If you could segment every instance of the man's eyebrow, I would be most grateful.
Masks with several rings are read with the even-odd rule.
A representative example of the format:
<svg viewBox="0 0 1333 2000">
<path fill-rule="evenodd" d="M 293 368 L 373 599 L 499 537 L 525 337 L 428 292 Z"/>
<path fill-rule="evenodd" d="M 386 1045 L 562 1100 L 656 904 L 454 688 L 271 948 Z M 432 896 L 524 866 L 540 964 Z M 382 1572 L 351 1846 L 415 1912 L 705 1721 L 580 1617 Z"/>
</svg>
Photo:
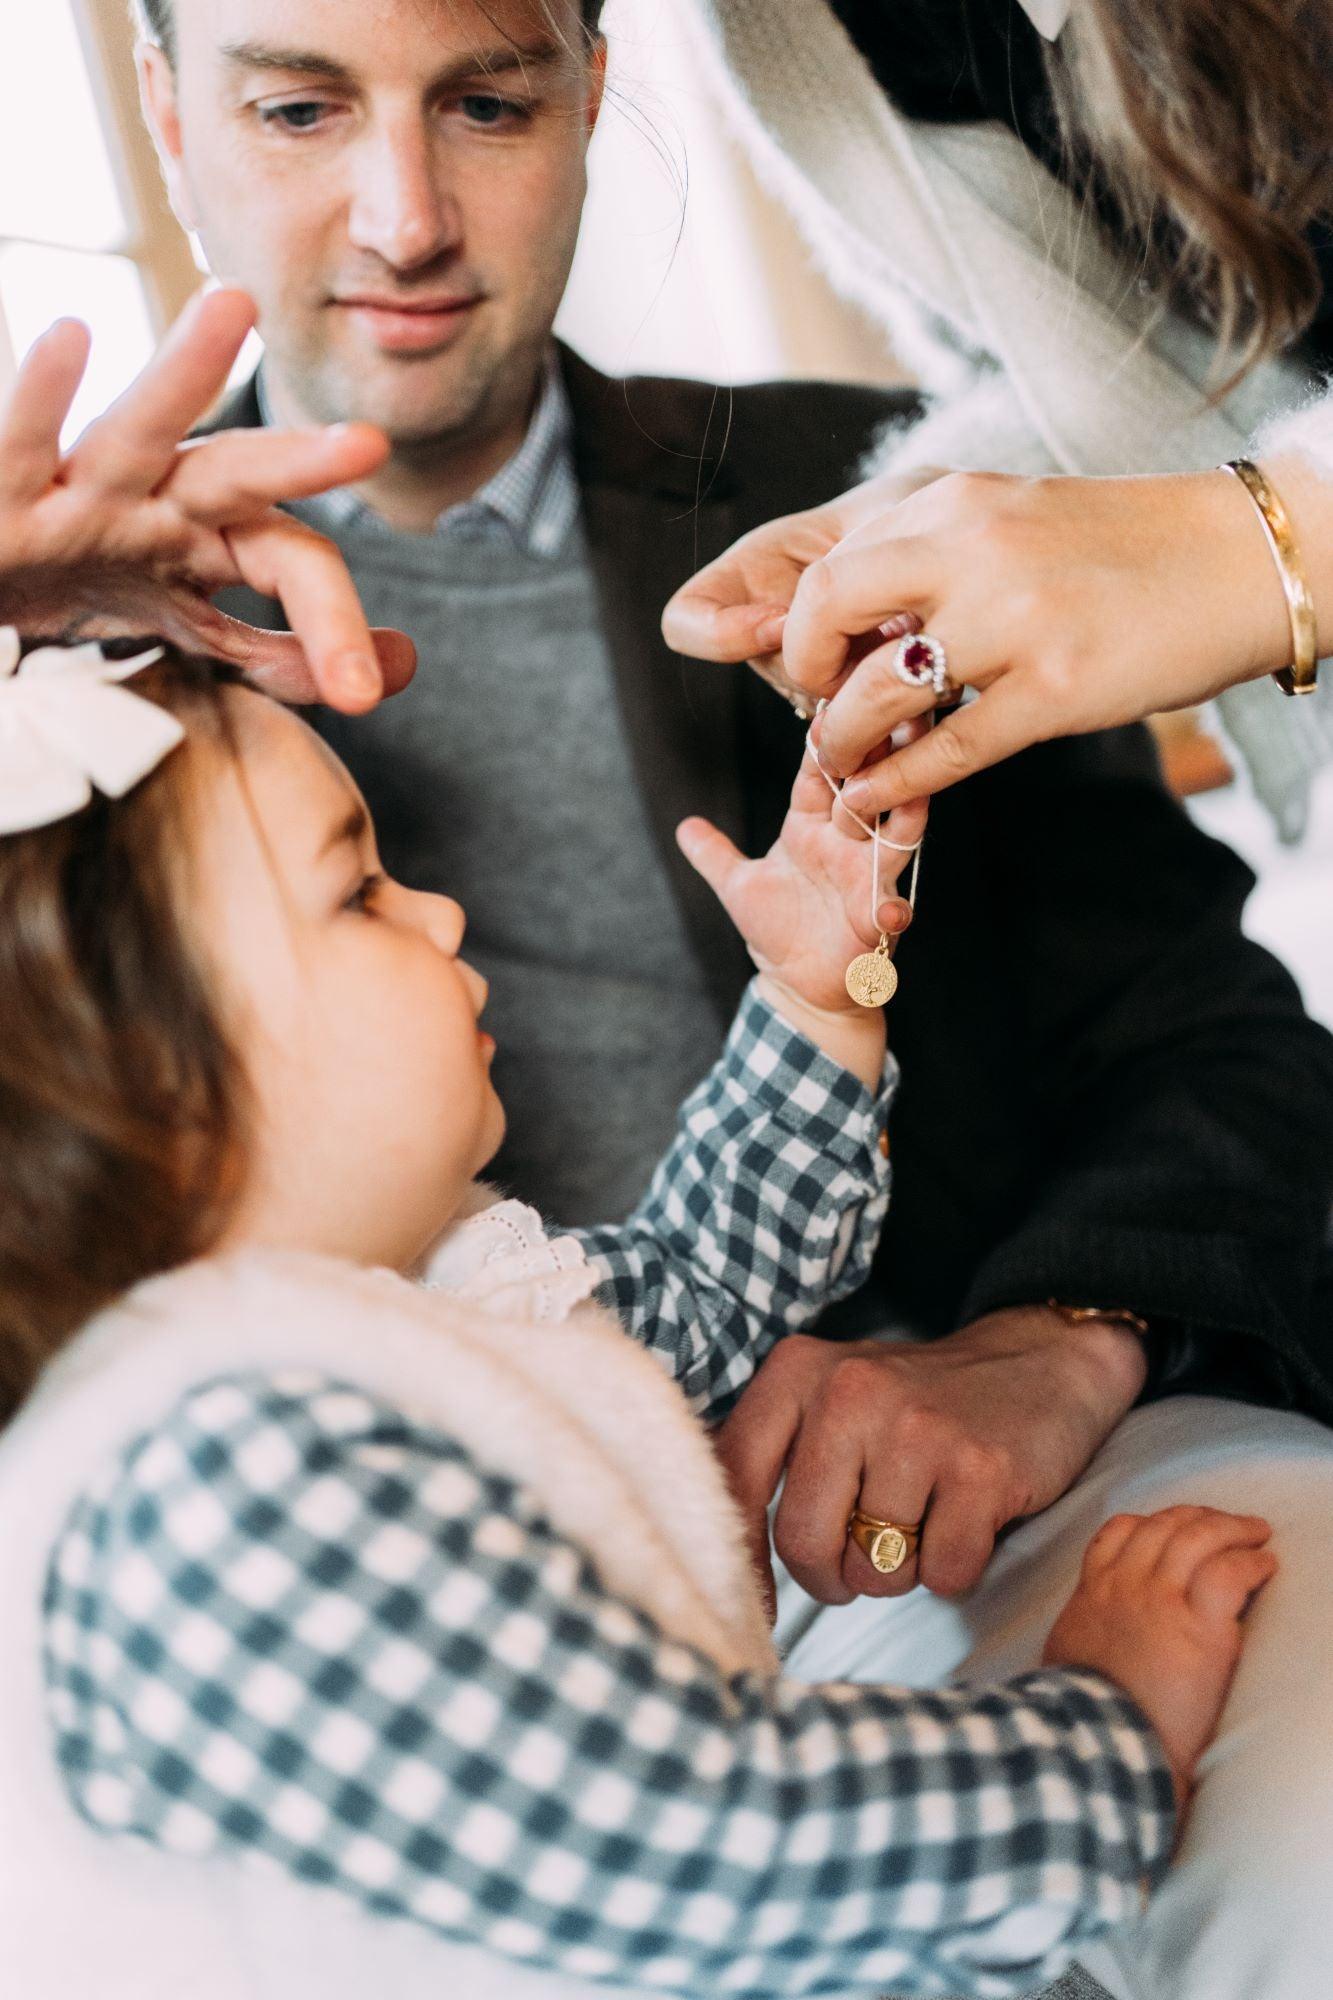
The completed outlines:
<svg viewBox="0 0 1333 2000">
<path fill-rule="evenodd" d="M 318 852 L 316 859 L 321 860 L 338 847 L 345 844 L 360 844 L 369 830 L 369 819 L 364 805 L 359 801 L 354 801 L 349 807 L 345 814 L 329 831 Z"/>
<path fill-rule="evenodd" d="M 568 58 L 568 50 L 558 41 L 545 38 L 531 44 L 505 42 L 491 49 L 478 48 L 448 65 L 431 79 L 429 89 L 436 90 L 476 76 L 496 76 L 531 70 L 543 72 L 557 67 Z M 225 63 L 234 68 L 313 76 L 346 86 L 356 81 L 353 72 L 334 58 L 314 50 L 244 41 L 224 44 L 218 52 Z"/>
</svg>

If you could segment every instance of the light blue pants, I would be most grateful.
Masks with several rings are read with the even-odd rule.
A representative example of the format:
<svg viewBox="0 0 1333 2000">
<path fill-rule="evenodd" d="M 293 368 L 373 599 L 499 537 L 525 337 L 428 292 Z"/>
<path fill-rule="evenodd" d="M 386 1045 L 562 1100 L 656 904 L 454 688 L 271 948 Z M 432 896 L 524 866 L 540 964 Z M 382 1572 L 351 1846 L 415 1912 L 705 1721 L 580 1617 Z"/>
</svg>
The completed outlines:
<svg viewBox="0 0 1333 2000">
<path fill-rule="evenodd" d="M 1004 1539 L 981 1582 L 965 1597 L 947 1602 L 919 1589 L 898 1599 L 861 1599 L 842 1607 L 817 1606 L 779 1567 L 778 1639 L 789 1673 L 802 1681 L 845 1679 L 919 1686 L 1003 1678 L 1038 1666 L 1045 1638 L 1076 1582 L 1085 1548 L 1099 1524 L 1116 1512 L 1146 1513 L 1177 1503 L 1204 1504 L 1270 1519 L 1281 1569 L 1249 1613 L 1245 1649 L 1217 1736 L 1200 1763 L 1195 1798 L 1171 1872 L 1138 1924 L 1078 1953 L 1080 1961 L 1120 2000 L 1333 2000 L 1333 1433 L 1303 1417 L 1205 1398 L 1183 1396 L 1130 1413 L 1067 1495 Z"/>
</svg>

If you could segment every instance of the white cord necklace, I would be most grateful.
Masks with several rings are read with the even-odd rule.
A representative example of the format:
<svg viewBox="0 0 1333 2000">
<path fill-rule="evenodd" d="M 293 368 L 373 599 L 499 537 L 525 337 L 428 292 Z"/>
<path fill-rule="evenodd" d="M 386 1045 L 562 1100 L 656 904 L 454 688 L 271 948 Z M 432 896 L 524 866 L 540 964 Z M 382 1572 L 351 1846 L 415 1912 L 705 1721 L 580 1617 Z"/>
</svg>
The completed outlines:
<svg viewBox="0 0 1333 2000">
<path fill-rule="evenodd" d="M 885 849 L 913 856 L 906 901 L 914 913 L 924 837 L 913 844 L 896 843 L 882 833 L 878 821 L 872 826 L 847 807 L 842 807 L 855 825 L 870 837 L 873 848 L 870 918 L 871 926 L 879 930 L 879 940 L 873 950 L 857 955 L 846 968 L 845 985 L 851 998 L 865 1008 L 881 1007 L 894 997 L 900 982 L 887 935 L 879 926 L 881 852 Z M 815 765 L 836 799 L 841 798 L 841 787 L 824 766 L 809 732 L 806 742 Z"/>
</svg>

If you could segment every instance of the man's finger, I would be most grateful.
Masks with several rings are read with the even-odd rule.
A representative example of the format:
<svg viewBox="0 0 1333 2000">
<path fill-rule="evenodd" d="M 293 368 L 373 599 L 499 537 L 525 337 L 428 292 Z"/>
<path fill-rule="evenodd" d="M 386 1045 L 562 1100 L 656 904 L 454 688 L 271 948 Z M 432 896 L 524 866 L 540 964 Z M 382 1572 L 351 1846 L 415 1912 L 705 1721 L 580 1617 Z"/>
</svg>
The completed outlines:
<svg viewBox="0 0 1333 2000">
<path fill-rule="evenodd" d="M 768 1512 L 803 1412 L 797 1394 L 783 1386 L 780 1370 L 767 1375 L 761 1370 L 714 1438 L 714 1446 L 742 1516 L 748 1546 L 772 1618 L 776 1603 L 770 1552 Z"/>
<path fill-rule="evenodd" d="M 69 476 L 115 492 L 148 494 L 169 472 L 177 447 L 219 398 L 256 315 L 253 301 L 241 291 L 226 289 L 197 295 L 184 310 L 155 355 L 119 399 L 85 431 L 68 458 Z"/>
<path fill-rule="evenodd" d="M 321 701 L 345 713 L 360 713 L 374 706 L 384 693 L 383 676 L 362 605 L 345 561 L 334 544 L 289 517 L 275 512 L 252 526 L 227 530 L 225 536 L 240 575 L 252 588 L 281 602 L 288 626 L 302 644 Z"/>
<path fill-rule="evenodd" d="M 975 1586 L 983 1574 L 994 1550 L 996 1529 L 995 1494 L 984 1482 L 952 1475 L 946 1470 L 939 1478 L 929 1504 L 918 1555 L 918 1573 L 921 1583 L 935 1594 L 949 1598 Z"/>
<path fill-rule="evenodd" d="M 881 764 L 857 775 L 867 789 L 856 793 L 856 811 L 887 811 L 914 798 L 934 795 L 1051 734 L 1051 718 L 1028 694 L 1017 675 L 1011 672 L 998 679 L 975 700 L 942 719 L 928 735 L 898 751 Z"/>
<path fill-rule="evenodd" d="M 877 628 L 897 612 L 912 612 L 928 625 L 927 614 L 936 597 L 936 563 L 925 540 L 914 536 L 894 536 L 859 544 L 840 545 L 806 569 L 799 582 L 784 628 L 782 643 L 785 670 L 792 681 L 816 696 L 828 695 L 845 663 L 850 643 Z"/>
<path fill-rule="evenodd" d="M 256 429 L 223 432 L 179 450 L 165 489 L 176 506 L 194 522 L 213 527 L 228 526 L 280 503 L 356 482 L 382 466 L 390 448 L 386 436 L 372 425 L 357 423 L 307 430 L 279 431 Z"/>
<path fill-rule="evenodd" d="M 24 360 L 0 416 L 0 500 L 29 502 L 50 487 L 60 465 L 60 432 L 85 373 L 90 347 L 89 329 L 78 320 L 64 319 L 54 324 L 35 343 Z"/>
</svg>

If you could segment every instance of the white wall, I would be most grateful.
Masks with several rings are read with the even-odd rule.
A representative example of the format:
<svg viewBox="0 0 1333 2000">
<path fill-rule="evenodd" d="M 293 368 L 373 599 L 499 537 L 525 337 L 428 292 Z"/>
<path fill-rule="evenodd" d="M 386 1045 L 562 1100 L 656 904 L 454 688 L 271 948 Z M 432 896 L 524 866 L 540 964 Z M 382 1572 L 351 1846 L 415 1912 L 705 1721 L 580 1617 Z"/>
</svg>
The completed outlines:
<svg viewBox="0 0 1333 2000">
<path fill-rule="evenodd" d="M 731 381 L 803 376 L 888 382 L 903 378 L 877 331 L 834 295 L 813 267 L 786 217 L 761 189 L 725 129 L 720 108 L 697 78 L 669 0 L 610 0 L 603 18 L 611 53 L 609 96 L 590 157 L 590 193 L 580 247 L 560 324 L 561 332 L 593 362 L 611 373 L 673 373 Z"/>
</svg>

